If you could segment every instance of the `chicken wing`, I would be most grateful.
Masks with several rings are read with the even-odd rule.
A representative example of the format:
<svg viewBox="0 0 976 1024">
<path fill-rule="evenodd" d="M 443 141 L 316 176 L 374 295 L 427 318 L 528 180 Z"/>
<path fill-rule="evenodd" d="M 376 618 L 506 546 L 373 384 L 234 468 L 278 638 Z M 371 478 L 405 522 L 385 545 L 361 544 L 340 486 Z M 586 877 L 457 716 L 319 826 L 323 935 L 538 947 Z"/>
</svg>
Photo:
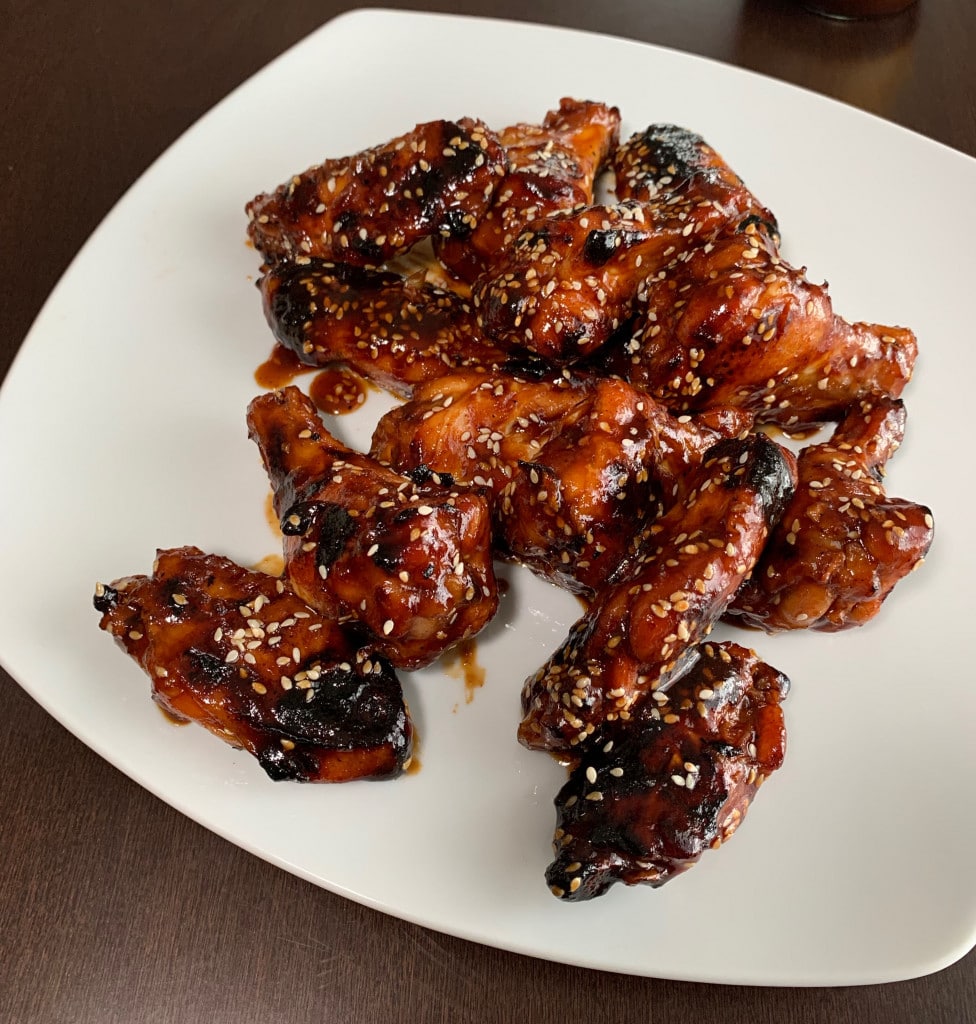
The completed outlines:
<svg viewBox="0 0 976 1024">
<path fill-rule="evenodd" d="M 657 125 L 633 137 L 616 151 L 611 161 L 616 175 L 618 204 L 565 211 L 529 224 L 512 246 L 509 255 L 473 287 L 472 298 L 486 335 L 501 345 L 529 350 L 556 364 L 573 363 L 596 352 L 625 324 L 636 308 L 641 285 L 681 255 L 724 233 L 732 233 L 748 225 L 775 243 L 778 235 L 773 214 L 760 204 L 723 160 L 697 136 L 676 127 Z"/>
<path fill-rule="evenodd" d="M 901 443 L 906 415 L 901 401 L 878 399 L 855 406 L 826 442 L 807 446 L 798 457 L 798 486 L 751 579 L 745 583 L 728 611 L 740 621 L 768 632 L 799 628 L 834 631 L 863 624 L 875 615 L 897 582 L 922 563 L 933 539 L 933 519 L 929 508 L 912 502 L 887 496 L 881 482 L 884 464 Z"/>
<path fill-rule="evenodd" d="M 737 830 L 762 782 L 784 762 L 786 738 L 781 702 L 790 690 L 788 678 L 759 659 L 754 652 L 737 645 L 705 642 L 693 651 L 694 664 L 666 690 L 655 690 L 652 700 L 626 721 L 610 722 L 599 734 L 556 797 L 557 825 L 554 835 L 555 859 L 545 874 L 552 893 L 562 900 L 579 901 L 599 896 L 615 883 L 661 885 L 695 864 L 706 850 L 717 848 Z"/>
<path fill-rule="evenodd" d="M 791 468 L 781 448 L 762 434 L 747 439 L 720 441 L 691 476 L 688 496 L 650 528 L 638 554 L 612 584 L 600 590 L 585 615 L 573 625 L 566 640 L 543 667 L 525 681 L 522 696 L 523 719 L 517 736 L 529 748 L 566 752 L 585 749 L 605 723 L 630 717 L 632 709 L 682 670 L 692 646 L 705 637 L 755 565 L 772 528 L 793 489 Z"/>
<path fill-rule="evenodd" d="M 562 365 L 579 361 L 604 345 L 630 319 L 643 280 L 689 246 L 689 237 L 680 221 L 661 221 L 638 201 L 557 212 L 530 224 L 490 273 L 475 282 L 471 299 L 486 337 L 510 349 L 532 351 L 551 363 Z"/>
<path fill-rule="evenodd" d="M 618 108 L 599 103 L 563 98 L 558 109 L 548 112 L 541 125 L 517 124 L 498 132 L 510 169 L 496 190 L 491 206 L 467 238 L 438 236 L 434 241 L 435 252 L 452 275 L 469 284 L 494 266 L 528 222 L 559 210 L 592 203 L 595 178 L 618 140 L 620 119 Z"/>
<path fill-rule="evenodd" d="M 410 402 L 387 413 L 377 424 L 371 448 L 372 455 L 404 473 L 425 466 L 459 480 L 491 487 L 495 494 L 496 548 L 553 582 L 579 593 L 591 593 L 604 584 L 638 543 L 643 529 L 675 501 L 684 476 L 719 438 L 738 435 L 748 424 L 748 416 L 715 409 L 697 422 L 675 419 L 645 394 L 623 382 L 565 371 L 538 375 L 458 373 L 419 388 Z"/>
<path fill-rule="evenodd" d="M 612 163 L 618 199 L 636 200 L 655 210 L 661 217 L 682 222 L 696 240 L 706 240 L 719 234 L 737 230 L 749 221 L 775 245 L 780 241 L 776 219 L 770 210 L 760 203 L 726 162 L 698 135 L 673 124 L 655 124 L 631 137 L 614 152 Z"/>
<path fill-rule="evenodd" d="M 186 547 L 158 552 L 151 577 L 135 576 L 96 586 L 94 605 L 102 615 L 100 624 L 150 676 L 154 700 L 178 721 L 195 721 L 226 742 L 251 753 L 271 779 L 337 783 L 362 778 L 386 778 L 398 775 L 410 760 L 413 731 L 398 680 L 390 664 L 329 618 L 320 617 L 277 578 L 245 569 L 226 559 Z"/>
<path fill-rule="evenodd" d="M 404 252 L 429 235 L 466 238 L 477 225 L 506 169 L 505 155 L 496 135 L 478 120 L 463 117 L 460 121 L 440 120 L 417 125 L 413 130 L 388 142 L 346 158 L 331 159 L 292 178 L 271 193 L 261 193 L 246 205 L 251 242 L 269 263 L 301 254 L 373 267 Z"/>
<path fill-rule="evenodd" d="M 444 486 L 446 481 L 433 476 L 420 483 L 398 474 L 368 456 L 349 449 L 326 431 L 311 401 L 295 387 L 255 397 L 248 409 L 249 436 L 257 443 L 271 481 L 275 508 L 283 532 L 286 573 L 293 590 L 315 609 L 340 621 L 357 620 L 370 632 L 370 643 L 400 668 L 416 668 L 433 660 L 443 651 L 478 632 L 497 611 L 498 597 L 492 562 L 490 501 L 483 490 Z"/>
<path fill-rule="evenodd" d="M 834 313 L 826 288 L 809 283 L 803 274 L 779 258 L 758 230 L 753 226 L 687 252 L 643 286 L 636 328 L 630 339 L 606 348 L 598 361 L 603 371 L 619 375 L 645 389 L 674 412 L 692 411 L 716 404 L 739 406 L 753 413 L 758 420 L 797 429 L 839 418 L 853 402 L 871 393 L 898 397 L 911 377 L 917 351 L 916 337 L 908 329 L 847 322 Z"/>
<path fill-rule="evenodd" d="M 307 258 L 270 267 L 259 282 L 266 318 L 276 339 L 308 365 L 323 366 L 341 361 L 383 388 L 404 397 L 417 385 L 463 366 L 495 368 L 511 357 L 507 352 L 483 340 L 470 305 L 459 296 L 416 278 L 404 278 L 395 273 Z"/>
</svg>

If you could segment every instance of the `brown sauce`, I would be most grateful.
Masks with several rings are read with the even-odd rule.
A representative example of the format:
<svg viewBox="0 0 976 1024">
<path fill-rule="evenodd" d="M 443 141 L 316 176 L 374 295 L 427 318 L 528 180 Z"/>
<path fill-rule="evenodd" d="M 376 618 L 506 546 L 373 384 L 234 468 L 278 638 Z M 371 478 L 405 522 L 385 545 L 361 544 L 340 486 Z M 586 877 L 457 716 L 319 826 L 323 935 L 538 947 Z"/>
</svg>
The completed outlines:
<svg viewBox="0 0 976 1024">
<path fill-rule="evenodd" d="M 283 387 L 293 382 L 295 378 L 303 374 L 314 372 L 316 368 L 302 363 L 293 351 L 277 343 L 268 359 L 257 368 L 254 375 L 256 381 L 262 388 L 275 389 Z"/>
<path fill-rule="evenodd" d="M 366 401 L 368 382 L 353 370 L 337 366 L 323 369 L 313 378 L 308 391 L 309 396 L 320 411 L 332 415 L 339 415 L 351 412 L 358 408 Z"/>
<path fill-rule="evenodd" d="M 475 691 L 484 685 L 486 674 L 485 668 L 477 663 L 477 643 L 475 639 L 468 639 L 463 641 L 453 650 L 444 656 L 443 663 L 444 669 L 448 675 L 454 678 L 463 680 L 465 688 L 465 702 L 470 703 L 474 700 Z"/>
<path fill-rule="evenodd" d="M 171 724 L 177 726 L 184 726 L 190 724 L 190 720 L 187 718 L 181 718 L 171 712 L 161 704 L 156 703 L 156 707 L 166 720 Z"/>
<path fill-rule="evenodd" d="M 404 766 L 404 773 L 408 775 L 415 775 L 420 772 L 422 765 L 419 755 L 420 745 L 420 738 L 415 731 L 412 740 L 412 749 L 411 756 Z"/>
</svg>

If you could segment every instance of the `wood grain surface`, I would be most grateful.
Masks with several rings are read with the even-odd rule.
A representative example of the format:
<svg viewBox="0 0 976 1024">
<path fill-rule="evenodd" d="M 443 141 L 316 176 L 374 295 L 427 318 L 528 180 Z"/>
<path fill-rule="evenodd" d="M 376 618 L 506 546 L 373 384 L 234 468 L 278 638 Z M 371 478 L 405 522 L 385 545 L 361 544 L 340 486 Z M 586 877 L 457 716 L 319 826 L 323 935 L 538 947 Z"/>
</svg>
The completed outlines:
<svg viewBox="0 0 976 1024">
<path fill-rule="evenodd" d="M 932 977 L 885 986 L 824 990 L 722 987 L 624 977 L 551 964 L 453 939 L 363 908 L 273 868 L 203 829 L 139 788 L 61 728 L 4 674 L 0 674 L 0 1018 L 4 1024 L 139 1024 L 406 1020 L 412 1022 L 619 1022 L 761 1024 L 826 1021 L 832 1024 L 963 1024 L 976 1019 L 976 953 Z M 83 242 L 128 186 L 187 126 L 271 58 L 350 5 L 309 0 L 198 0 L 142 5 L 110 0 L 4 0 L 0 13 L 0 176 L 0 373 L 5 372 L 44 300 Z M 971 0 L 926 0 L 904 15 L 877 23 L 840 24 L 807 13 L 792 0 L 558 0 L 458 0 L 386 6 L 494 16 L 596 30 L 670 46 L 760 71 L 855 104 L 976 156 L 976 7 Z M 703 936 L 734 942 L 722 922 L 705 922 Z M 3 500 L 30 500 L 15 481 L 3 481 Z M 898 76 L 885 71 L 894 52 L 900 53 Z"/>
</svg>

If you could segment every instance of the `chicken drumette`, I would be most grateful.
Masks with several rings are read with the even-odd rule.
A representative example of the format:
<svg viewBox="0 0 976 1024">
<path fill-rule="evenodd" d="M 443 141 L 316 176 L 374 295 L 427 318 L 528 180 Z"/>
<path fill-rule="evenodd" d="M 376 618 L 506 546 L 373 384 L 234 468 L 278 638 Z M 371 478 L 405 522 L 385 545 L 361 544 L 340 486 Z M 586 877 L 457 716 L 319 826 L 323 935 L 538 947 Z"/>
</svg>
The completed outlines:
<svg viewBox="0 0 976 1024">
<path fill-rule="evenodd" d="M 765 549 L 753 577 L 744 584 L 728 611 L 742 622 L 771 632 L 802 627 L 833 631 L 863 624 L 875 615 L 895 585 L 923 561 L 933 538 L 933 520 L 929 508 L 906 500 L 887 497 L 881 481 L 884 464 L 901 443 L 906 415 L 901 402 L 880 398 L 857 405 L 837 427 L 828 441 L 806 447 L 798 458 L 798 482 L 795 493 Z"/>
<path fill-rule="evenodd" d="M 398 678 L 387 661 L 330 619 L 319 615 L 275 577 L 245 569 L 226 559 L 188 547 L 157 552 L 152 576 L 133 576 L 97 586 L 94 603 L 102 616 L 100 624 L 150 676 L 154 700 L 176 720 L 196 721 L 225 742 L 251 752 L 271 779 L 326 782 L 395 776 L 409 763 L 412 731 Z"/>
<path fill-rule="evenodd" d="M 735 411 L 714 410 L 696 421 L 675 419 L 649 397 L 624 382 L 567 371 L 537 375 L 458 373 L 419 388 L 410 402 L 387 413 L 376 426 L 371 451 L 376 458 L 405 473 L 424 466 L 462 481 L 490 486 L 495 494 L 496 548 L 503 554 L 526 564 L 537 573 L 571 590 L 591 594 L 608 580 L 626 556 L 635 552 L 643 530 L 675 501 L 685 475 L 718 439 L 739 434 L 748 424 L 748 418 Z"/>
<path fill-rule="evenodd" d="M 473 288 L 472 297 L 486 335 L 504 346 L 530 349 L 556 364 L 572 363 L 593 354 L 624 326 L 637 308 L 640 287 L 681 254 L 703 245 L 722 233 L 731 233 L 747 225 L 778 241 L 775 220 L 717 154 L 697 136 L 673 126 L 653 126 L 621 146 L 612 157 L 619 203 L 561 212 L 529 224 L 503 260 Z"/>
<path fill-rule="evenodd" d="M 506 170 L 505 155 L 496 135 L 478 120 L 463 118 L 457 122 L 444 120 L 417 125 L 413 130 L 389 142 L 349 157 L 330 160 L 293 177 L 273 192 L 260 194 L 247 204 L 250 239 L 268 262 L 305 255 L 374 267 L 402 253 L 427 236 L 466 238 L 476 226 Z"/>
<path fill-rule="evenodd" d="M 445 481 L 429 474 L 420 482 L 396 473 L 366 455 L 350 450 L 326 431 L 311 401 L 294 386 L 254 398 L 247 413 L 250 436 L 257 442 L 272 484 L 274 503 L 284 537 L 285 571 L 293 589 L 311 606 L 342 621 L 356 620 L 370 632 L 370 643 L 399 667 L 414 668 L 429 662 L 454 644 L 477 633 L 498 609 L 497 587 L 492 565 L 490 503 L 483 490 L 444 486 Z"/>
<path fill-rule="evenodd" d="M 736 831 L 764 778 L 783 764 L 786 738 L 781 702 L 789 691 L 789 680 L 742 646 L 705 642 L 690 652 L 694 664 L 666 690 L 654 690 L 653 697 L 627 720 L 605 725 L 556 797 L 557 825 L 554 835 L 555 859 L 546 872 L 547 883 L 558 898 L 576 901 L 600 896 L 614 883 L 661 885 L 696 863 L 707 849 L 716 849 Z"/>
<path fill-rule="evenodd" d="M 441 289 L 417 277 L 405 278 L 396 273 L 307 258 L 274 265 L 259 281 L 266 318 L 276 339 L 299 356 L 301 361 L 314 367 L 343 362 L 380 386 L 404 397 L 418 384 L 466 366 L 493 368 L 507 361 L 510 354 L 483 340 L 469 304 L 455 293 Z"/>
<path fill-rule="evenodd" d="M 776 220 L 771 211 L 761 204 L 727 163 L 698 135 L 673 124 L 656 124 L 632 136 L 616 150 L 612 161 L 617 199 L 639 201 L 655 211 L 660 218 L 685 224 L 690 235 L 699 241 L 740 229 L 745 223 L 752 223 L 777 245 L 779 236 Z"/>
<path fill-rule="evenodd" d="M 467 238 L 437 236 L 434 241 L 435 252 L 453 276 L 470 284 L 479 276 L 495 266 L 528 222 L 556 211 L 593 203 L 594 180 L 618 140 L 620 117 L 618 109 L 599 103 L 563 98 L 558 109 L 550 111 L 540 125 L 520 123 L 504 129 L 498 133 L 508 162 L 508 172 L 497 188 L 491 206 Z"/>
<path fill-rule="evenodd" d="M 690 476 L 685 499 L 648 529 L 639 552 L 621 570 L 613 583 L 599 590 L 590 607 L 549 661 L 525 682 L 522 695 L 523 719 L 518 732 L 520 741 L 529 748 L 566 752 L 585 749 L 607 722 L 629 718 L 636 707 L 683 670 L 691 647 L 705 637 L 757 562 L 770 531 L 792 491 L 792 468 L 780 447 L 761 434 L 746 439 L 724 441 L 715 446 Z"/>
<path fill-rule="evenodd" d="M 683 223 L 660 217 L 639 202 L 629 201 L 614 205 L 599 205 L 554 214 L 530 224 L 491 273 L 478 280 L 472 290 L 472 301 L 487 338 L 514 350 L 528 350 L 557 365 L 577 362 L 603 346 L 631 317 L 642 281 L 691 244 Z"/>
<path fill-rule="evenodd" d="M 840 417 L 853 402 L 872 392 L 897 398 L 911 377 L 917 351 L 916 339 L 909 329 L 848 322 L 835 314 L 825 287 L 811 284 L 802 273 L 779 258 L 766 237 L 753 223 L 741 230 L 686 252 L 641 287 L 635 328 L 629 340 L 618 340 L 597 356 L 600 368 L 647 390 L 670 409 L 680 412 L 702 409 L 717 404 L 738 406 L 753 413 L 759 422 L 771 422 L 794 430 Z"/>
</svg>

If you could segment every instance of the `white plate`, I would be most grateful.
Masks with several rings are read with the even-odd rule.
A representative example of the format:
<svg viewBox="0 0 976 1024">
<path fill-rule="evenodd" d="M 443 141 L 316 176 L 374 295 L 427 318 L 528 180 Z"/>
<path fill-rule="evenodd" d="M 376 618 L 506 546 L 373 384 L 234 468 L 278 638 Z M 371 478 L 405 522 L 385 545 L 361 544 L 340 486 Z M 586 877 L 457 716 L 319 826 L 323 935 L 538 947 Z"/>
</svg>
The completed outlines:
<svg viewBox="0 0 976 1024">
<path fill-rule="evenodd" d="M 969 651 L 973 486 L 967 455 L 976 351 L 970 339 L 976 162 L 918 136 L 808 93 L 687 55 L 611 38 L 496 21 L 363 10 L 332 21 L 237 90 L 176 143 L 124 197 L 80 253 L 40 315 L 4 386 L 0 406 L 0 476 L 9 488 L 0 513 L 0 649 L 4 665 L 44 707 L 100 754 L 179 810 L 250 851 L 331 890 L 431 928 L 553 960 L 638 974 L 738 983 L 839 984 L 888 981 L 936 971 L 976 943 L 976 819 L 971 810 L 976 767 L 976 690 Z M 575 600 L 510 567 L 513 586 L 478 648 L 488 681 L 467 704 L 463 681 L 435 668 L 404 678 L 422 737 L 422 771 L 391 783 L 325 787 L 272 784 L 250 758 L 220 745 L 198 728 L 173 729 L 148 700 L 148 681 L 99 629 L 90 599 L 94 582 L 149 569 L 156 547 L 191 543 L 252 565 L 276 547 L 264 513 L 268 485 L 243 423 L 246 403 L 259 391 L 251 375 L 272 347 L 254 286 L 258 258 L 244 243 L 244 200 L 326 156 L 347 154 L 435 117 L 479 115 L 495 126 L 540 116 L 566 94 L 619 104 L 628 132 L 665 119 L 703 133 L 781 218 L 787 257 L 830 279 L 837 309 L 849 317 L 912 325 L 919 334 L 922 357 L 908 394 L 910 432 L 887 477 L 890 491 L 930 503 L 936 513 L 937 539 L 927 566 L 901 585 L 877 622 L 850 634 L 746 638 L 792 678 L 788 764 L 764 788 L 737 837 L 686 875 L 658 891 L 620 887 L 589 905 L 562 905 L 543 884 L 561 768 L 515 743 L 520 683 L 557 644 L 580 608 Z M 341 434 L 365 446 L 379 398 L 358 417 L 339 420 Z M 464 68 L 483 60 L 491 73 Z"/>
</svg>

